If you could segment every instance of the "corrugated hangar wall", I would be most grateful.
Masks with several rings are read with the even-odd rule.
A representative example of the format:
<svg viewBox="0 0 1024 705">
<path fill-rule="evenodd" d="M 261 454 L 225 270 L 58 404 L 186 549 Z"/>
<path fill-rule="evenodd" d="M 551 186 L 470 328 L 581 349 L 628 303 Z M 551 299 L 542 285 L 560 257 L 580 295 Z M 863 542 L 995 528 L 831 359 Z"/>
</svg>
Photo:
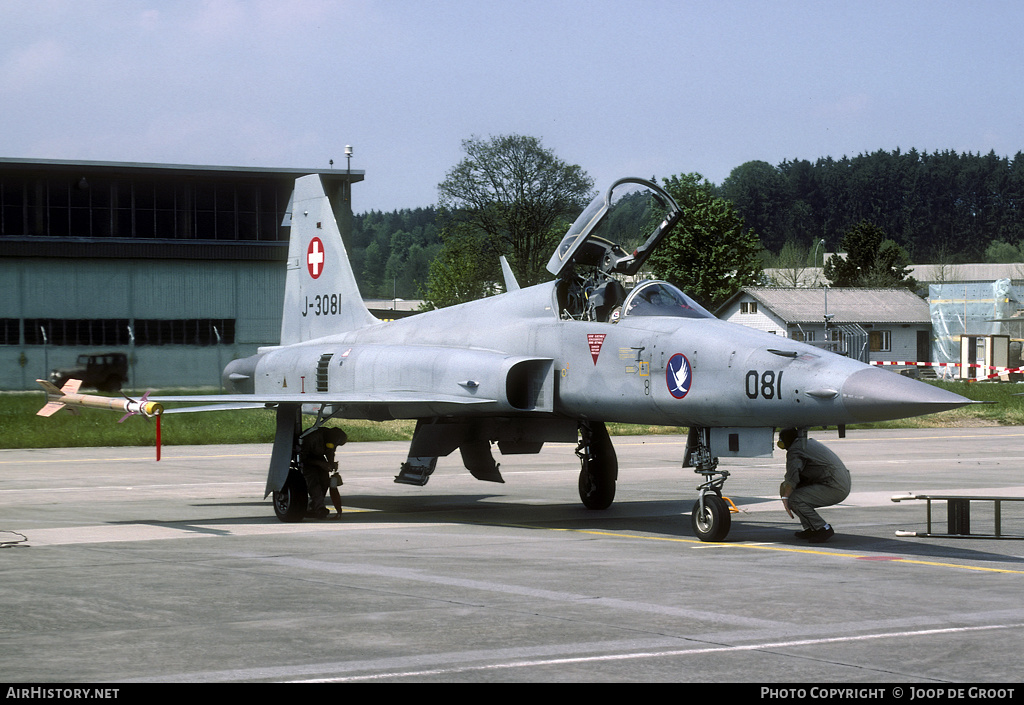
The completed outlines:
<svg viewBox="0 0 1024 705">
<path fill-rule="evenodd" d="M 45 325 L 50 332 L 44 341 L 36 330 L 24 330 L 22 336 L 0 347 L 0 390 L 35 389 L 35 378 L 46 378 L 52 368 L 71 366 L 79 354 L 113 351 L 129 354 L 129 388 L 219 386 L 221 368 L 232 359 L 253 354 L 259 346 L 278 344 L 285 274 L 284 262 L 244 261 L 50 259 L 44 258 L 0 259 L 0 319 L 20 320 L 25 328 Z M 86 340 L 86 332 L 60 338 L 57 328 L 74 324 L 80 326 L 132 328 L 132 334 L 115 331 L 118 344 L 106 345 L 97 340 Z M 187 339 L 169 328 L 176 320 L 179 326 L 206 325 L 213 333 L 196 344 L 187 344 L 201 339 L 190 331 Z M 146 333 L 146 322 L 169 329 L 160 337 L 157 330 Z"/>
<path fill-rule="evenodd" d="M 72 367 L 79 356 L 121 353 L 129 359 L 127 386 L 132 389 L 219 386 L 221 370 L 230 360 L 253 354 L 259 346 L 278 344 L 288 236 L 286 217 L 296 177 L 319 174 L 344 237 L 351 226 L 351 186 L 365 178 L 363 171 L 26 159 L 0 158 L 0 390 L 38 389 L 34 379 L 48 377 L 51 369 Z M 116 374 L 99 381 L 106 388 L 121 383 Z"/>
</svg>

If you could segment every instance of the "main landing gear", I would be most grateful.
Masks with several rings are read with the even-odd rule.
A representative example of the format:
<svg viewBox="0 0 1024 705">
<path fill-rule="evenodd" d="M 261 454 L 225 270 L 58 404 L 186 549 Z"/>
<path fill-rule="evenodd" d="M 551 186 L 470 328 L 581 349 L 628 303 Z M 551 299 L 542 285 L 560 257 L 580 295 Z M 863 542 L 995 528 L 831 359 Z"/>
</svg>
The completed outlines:
<svg viewBox="0 0 1024 705">
<path fill-rule="evenodd" d="M 273 505 L 275 514 L 280 521 L 288 523 L 300 522 L 306 515 L 308 503 L 308 489 L 299 464 L 299 457 L 296 451 L 291 461 L 288 476 L 281 490 L 273 492 Z"/>
<path fill-rule="evenodd" d="M 581 462 L 581 469 L 579 477 L 579 494 L 585 508 L 599 510 L 607 509 L 614 500 L 617 476 L 617 458 L 605 424 L 601 422 L 581 421 L 579 427 L 581 439 L 575 451 Z"/>
<path fill-rule="evenodd" d="M 288 523 L 300 522 L 309 515 L 309 508 L 310 491 L 303 472 L 301 446 L 303 438 L 319 428 L 332 417 L 334 413 L 326 414 L 323 406 L 318 410 L 316 422 L 303 431 L 301 408 L 297 405 L 282 405 L 278 410 L 277 429 L 271 463 L 271 476 L 268 482 L 268 493 L 272 491 L 272 502 L 275 514 L 280 521 Z M 284 481 L 280 484 L 278 472 L 283 473 L 285 463 L 288 468 Z M 279 484 L 270 484 L 273 479 L 278 479 Z M 338 445 L 342 444 L 345 440 L 339 440 Z M 321 491 L 328 492 L 325 486 Z M 281 489 L 272 489 L 275 485 Z"/>
<path fill-rule="evenodd" d="M 717 470 L 718 460 L 710 454 L 709 429 L 701 428 L 691 428 L 689 434 L 683 467 L 694 467 L 695 473 L 704 476 L 704 482 L 697 488 L 699 493 L 691 513 L 691 525 L 694 533 L 701 541 L 715 542 L 724 540 L 731 529 L 731 513 L 729 504 L 722 494 L 724 483 L 730 473 L 724 470 Z"/>
<path fill-rule="evenodd" d="M 696 473 L 704 476 L 704 482 L 697 488 L 699 493 L 691 514 L 691 523 L 694 533 L 702 542 L 724 541 L 731 528 L 731 502 L 723 497 L 722 489 L 730 472 L 718 469 L 718 459 L 710 454 L 709 429 L 691 428 L 683 467 L 694 467 Z M 582 462 L 579 477 L 579 495 L 585 507 L 596 510 L 607 509 L 614 500 L 617 477 L 617 460 L 611 440 L 603 422 L 581 421 L 579 426 L 580 440 L 575 452 Z"/>
</svg>

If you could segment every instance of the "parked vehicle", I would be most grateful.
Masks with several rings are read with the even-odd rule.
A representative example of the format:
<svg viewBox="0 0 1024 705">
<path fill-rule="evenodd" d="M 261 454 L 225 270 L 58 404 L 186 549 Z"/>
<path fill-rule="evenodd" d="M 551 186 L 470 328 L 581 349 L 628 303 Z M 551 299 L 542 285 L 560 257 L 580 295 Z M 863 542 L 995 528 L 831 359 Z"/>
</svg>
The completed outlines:
<svg viewBox="0 0 1024 705">
<path fill-rule="evenodd" d="M 128 370 L 127 355 L 123 353 L 110 352 L 106 353 L 79 355 L 74 367 L 68 368 L 54 369 L 50 375 L 50 380 L 55 386 L 60 387 L 69 379 L 82 379 L 82 386 L 95 388 L 101 391 L 114 392 L 120 391 L 122 385 L 128 381 Z"/>
</svg>

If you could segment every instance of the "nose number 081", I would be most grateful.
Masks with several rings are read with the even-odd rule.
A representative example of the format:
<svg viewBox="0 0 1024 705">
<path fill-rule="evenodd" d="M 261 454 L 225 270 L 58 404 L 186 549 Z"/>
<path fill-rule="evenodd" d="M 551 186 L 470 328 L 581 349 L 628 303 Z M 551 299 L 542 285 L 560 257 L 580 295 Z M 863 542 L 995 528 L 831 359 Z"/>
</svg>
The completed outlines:
<svg viewBox="0 0 1024 705">
<path fill-rule="evenodd" d="M 783 371 L 776 372 L 771 370 L 760 372 L 756 370 L 751 370 L 746 373 L 745 382 L 745 395 L 750 399 L 762 398 L 782 400 L 782 390 L 781 386 Z"/>
</svg>

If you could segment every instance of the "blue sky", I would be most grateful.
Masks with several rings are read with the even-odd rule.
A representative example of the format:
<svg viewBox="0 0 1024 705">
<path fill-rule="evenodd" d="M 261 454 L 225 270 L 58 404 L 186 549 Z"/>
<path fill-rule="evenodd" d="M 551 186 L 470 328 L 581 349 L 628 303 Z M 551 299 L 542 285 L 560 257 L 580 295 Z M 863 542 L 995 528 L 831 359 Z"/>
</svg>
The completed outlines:
<svg viewBox="0 0 1024 705">
<path fill-rule="evenodd" d="M 412 208 L 436 202 L 437 185 L 462 157 L 462 139 L 512 133 L 534 135 L 561 158 L 584 168 L 602 186 L 621 176 L 659 177 L 696 171 L 718 184 L 743 162 L 849 156 L 881 149 L 955 150 L 1011 156 L 1024 149 L 1024 3 L 1017 1 L 706 1 L 360 0 L 116 1 L 0 0 L 0 157 L 312 168 L 345 168 L 344 145 L 353 145 L 352 167 L 367 173 L 352 195 L 356 211 Z"/>
</svg>

